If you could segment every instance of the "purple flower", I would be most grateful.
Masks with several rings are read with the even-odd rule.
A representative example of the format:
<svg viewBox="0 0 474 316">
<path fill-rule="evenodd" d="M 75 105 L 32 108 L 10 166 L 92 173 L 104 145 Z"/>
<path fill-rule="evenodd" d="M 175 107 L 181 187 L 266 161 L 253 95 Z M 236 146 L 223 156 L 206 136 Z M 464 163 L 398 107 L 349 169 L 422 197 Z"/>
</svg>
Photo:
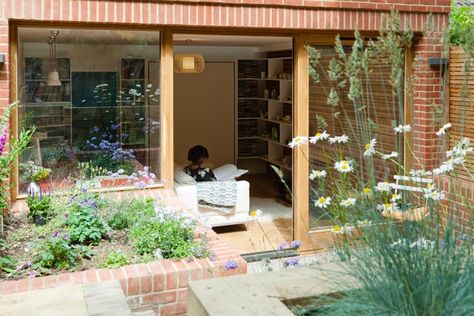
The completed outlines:
<svg viewBox="0 0 474 316">
<path fill-rule="evenodd" d="M 52 237 L 58 237 L 60 233 L 59 231 L 54 231 L 52 235 Z"/>
<path fill-rule="evenodd" d="M 277 249 L 280 251 L 287 249 L 288 249 L 289 245 L 288 247 L 288 243 L 284 242 L 280 244 Z"/>
<path fill-rule="evenodd" d="M 238 266 L 237 262 L 233 260 L 230 260 L 225 263 L 224 268 L 227 270 L 232 270 L 238 268 Z"/>
<path fill-rule="evenodd" d="M 29 278 L 32 279 L 36 277 L 36 271 L 31 271 L 29 274 Z"/>
<path fill-rule="evenodd" d="M 68 219 L 69 216 L 68 213 L 65 213 L 64 216 L 65 219 Z"/>
<path fill-rule="evenodd" d="M 98 132 L 101 130 L 96 126 L 94 126 L 93 129 L 94 132 Z"/>
<path fill-rule="evenodd" d="M 289 258 L 285 263 L 286 266 L 290 267 L 294 267 L 299 265 L 299 259 L 296 257 L 292 258 Z"/>
<path fill-rule="evenodd" d="M 63 237 L 63 239 L 67 241 L 69 239 L 69 235 L 67 234 L 66 233 Z"/>
<path fill-rule="evenodd" d="M 142 181 L 139 181 L 135 183 L 135 188 L 137 189 L 141 189 L 145 188 L 146 184 Z"/>
<path fill-rule="evenodd" d="M 290 247 L 293 249 L 298 249 L 302 244 L 302 242 L 297 240 L 295 240 L 290 243 Z"/>
<path fill-rule="evenodd" d="M 4 127 L 0 136 L 0 155 L 4 154 L 3 153 L 6 142 L 7 136 L 7 129 Z"/>
</svg>

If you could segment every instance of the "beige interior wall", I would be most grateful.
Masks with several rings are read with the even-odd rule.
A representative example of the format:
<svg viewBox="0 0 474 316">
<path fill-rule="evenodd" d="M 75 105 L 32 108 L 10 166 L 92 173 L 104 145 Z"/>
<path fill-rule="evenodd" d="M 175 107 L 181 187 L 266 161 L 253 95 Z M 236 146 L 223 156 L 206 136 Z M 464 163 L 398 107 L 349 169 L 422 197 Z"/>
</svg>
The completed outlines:
<svg viewBox="0 0 474 316">
<path fill-rule="evenodd" d="M 183 166 L 187 164 L 187 153 L 190 148 L 198 143 L 204 146 L 209 150 L 210 157 L 206 164 L 213 168 L 228 163 L 233 163 L 234 159 L 234 99 L 235 88 L 234 83 L 234 62 L 207 62 L 203 74 L 175 74 L 174 81 L 174 149 L 175 162 Z"/>
</svg>

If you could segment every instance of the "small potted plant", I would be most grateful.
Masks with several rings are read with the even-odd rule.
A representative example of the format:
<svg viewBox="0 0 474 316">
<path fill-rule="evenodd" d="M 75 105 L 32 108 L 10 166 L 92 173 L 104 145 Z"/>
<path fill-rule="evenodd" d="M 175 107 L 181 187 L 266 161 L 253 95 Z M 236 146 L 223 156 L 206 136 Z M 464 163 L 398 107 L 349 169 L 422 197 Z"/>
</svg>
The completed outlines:
<svg viewBox="0 0 474 316">
<path fill-rule="evenodd" d="M 45 194 L 41 190 L 39 194 L 31 193 L 27 198 L 27 203 L 29 210 L 28 217 L 32 219 L 35 224 L 39 226 L 45 224 L 49 218 L 51 213 L 51 199 L 50 194 Z"/>
<path fill-rule="evenodd" d="M 42 166 L 37 165 L 32 161 L 28 161 L 30 162 L 20 164 L 20 168 L 21 172 L 20 175 L 22 183 L 28 183 L 27 193 L 32 194 L 39 194 L 41 190 L 43 185 L 40 183 L 45 180 L 46 180 L 51 172 L 51 169 L 42 167 Z"/>
</svg>

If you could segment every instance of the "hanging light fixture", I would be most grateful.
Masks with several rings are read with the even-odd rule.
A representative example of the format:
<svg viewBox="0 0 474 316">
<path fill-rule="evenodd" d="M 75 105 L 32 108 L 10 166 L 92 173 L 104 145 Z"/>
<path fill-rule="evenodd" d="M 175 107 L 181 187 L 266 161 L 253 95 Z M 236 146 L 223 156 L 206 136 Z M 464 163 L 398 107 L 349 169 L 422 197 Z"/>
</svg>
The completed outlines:
<svg viewBox="0 0 474 316">
<path fill-rule="evenodd" d="M 50 31 L 50 36 L 48 40 L 49 49 L 50 69 L 47 79 L 47 86 L 61 86 L 61 82 L 59 79 L 59 74 L 57 70 L 56 48 L 56 39 L 59 33 L 59 31 Z"/>
<path fill-rule="evenodd" d="M 187 53 L 183 54 L 179 54 L 175 55 L 174 60 L 174 69 L 176 73 L 203 73 L 205 66 L 205 62 L 203 56 L 200 54 L 190 54 Z"/>
<path fill-rule="evenodd" d="M 174 60 L 174 71 L 177 73 L 186 73 L 191 74 L 196 73 L 203 73 L 205 66 L 205 62 L 203 57 L 201 54 L 193 53 L 183 53 L 175 55 Z M 188 45 L 193 41 L 190 39 L 186 39 L 185 42 Z"/>
</svg>

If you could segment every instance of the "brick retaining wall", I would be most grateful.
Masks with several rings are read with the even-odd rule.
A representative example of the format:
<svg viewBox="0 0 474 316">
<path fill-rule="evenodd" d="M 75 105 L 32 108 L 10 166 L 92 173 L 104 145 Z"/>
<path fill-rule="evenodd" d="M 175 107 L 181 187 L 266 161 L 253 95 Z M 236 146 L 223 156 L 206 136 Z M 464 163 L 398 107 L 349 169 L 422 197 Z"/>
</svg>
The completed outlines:
<svg viewBox="0 0 474 316">
<path fill-rule="evenodd" d="M 0 294 L 7 294 L 49 288 L 73 284 L 79 284 L 114 280 L 118 280 L 127 299 L 128 304 L 132 311 L 153 310 L 156 315 L 177 315 L 186 313 L 187 284 L 189 281 L 245 273 L 247 272 L 247 263 L 232 249 L 228 246 L 211 230 L 201 229 L 206 232 L 209 239 L 209 245 L 215 255 L 215 260 L 206 259 L 178 260 L 165 260 L 144 264 L 137 264 L 125 266 L 117 269 L 100 269 L 66 273 L 43 277 L 13 281 L 4 281 L 0 283 Z M 227 270 L 223 267 L 228 260 L 235 260 L 238 264 L 238 268 L 233 270 Z"/>
</svg>

